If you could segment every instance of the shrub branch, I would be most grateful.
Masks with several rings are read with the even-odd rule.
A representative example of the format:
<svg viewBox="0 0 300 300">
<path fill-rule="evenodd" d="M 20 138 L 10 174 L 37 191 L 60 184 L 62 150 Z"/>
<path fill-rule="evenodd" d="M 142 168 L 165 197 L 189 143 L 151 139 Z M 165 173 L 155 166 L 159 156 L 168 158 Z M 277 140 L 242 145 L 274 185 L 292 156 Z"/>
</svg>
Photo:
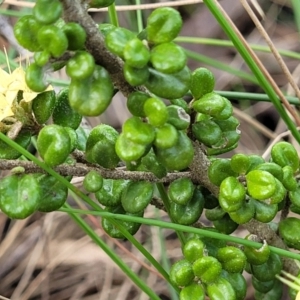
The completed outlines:
<svg viewBox="0 0 300 300">
<path fill-rule="evenodd" d="M 169 183 L 179 178 L 183 177 L 190 178 L 192 173 L 188 172 L 184 172 L 168 173 L 168 175 L 161 179 L 158 178 L 153 174 L 149 172 L 131 171 L 127 171 L 122 167 L 110 170 L 111 169 L 105 169 L 98 165 L 87 163 L 77 163 L 73 165 L 66 164 L 62 164 L 53 169 L 62 176 L 74 176 L 79 177 L 87 175 L 91 170 L 97 171 L 103 178 L 112 179 L 123 179 L 135 181 L 141 181 L 143 180 L 155 183 Z M 10 170 L 17 167 L 22 167 L 25 173 L 41 173 L 45 174 L 46 172 L 35 164 L 33 162 L 21 160 L 8 160 L 0 159 L 0 170 Z"/>
<path fill-rule="evenodd" d="M 97 165 L 89 164 L 84 161 L 84 155 L 81 160 L 76 157 L 79 162 L 73 165 L 68 165 L 64 164 L 55 168 L 55 171 L 64 176 L 70 175 L 77 176 L 84 176 L 91 170 L 96 170 L 105 178 L 117 179 L 146 180 L 152 182 L 158 182 L 169 183 L 180 177 L 188 177 L 192 179 L 195 184 L 202 185 L 210 191 L 213 195 L 218 196 L 219 192 L 219 188 L 211 183 L 208 177 L 208 169 L 210 162 L 201 146 L 198 142 L 194 142 L 195 156 L 190 168 L 190 172 L 185 172 L 169 173 L 165 178 L 159 179 L 155 177 L 152 173 L 127 171 L 121 168 L 110 170 L 104 169 Z M 63 5 L 64 13 L 63 19 L 67 22 L 75 22 L 81 25 L 87 33 L 86 48 L 95 58 L 96 63 L 105 67 L 110 74 L 115 87 L 126 96 L 136 90 L 126 82 L 123 73 L 123 62 L 106 48 L 103 36 L 99 30 L 97 25 L 88 13 L 87 8 L 86 1 L 80 0 L 60 0 Z M 261 240 L 265 240 L 270 245 L 288 250 L 288 248 L 279 236 L 268 225 L 252 219 L 249 223 L 243 225 L 249 232 L 258 236 Z M 24 168 L 26 173 L 45 173 L 42 169 L 38 167 L 32 162 L 17 160 L 0 160 L 0 170 L 8 170 L 20 166 Z M 297 276 L 299 269 L 292 259 L 282 258 L 284 265 L 284 269 Z M 153 199 L 152 203 L 161 209 L 165 209 L 159 199 Z M 138 89 L 146 91 L 145 87 L 139 87 Z"/>
<path fill-rule="evenodd" d="M 136 89 L 129 85 L 126 81 L 123 74 L 123 64 L 122 60 L 110 52 L 105 46 L 104 37 L 98 28 L 97 24 L 96 24 L 88 13 L 87 9 L 80 0 L 61 0 L 64 8 L 64 12 L 63 17 L 66 22 L 75 22 L 81 25 L 85 30 L 87 34 L 87 38 L 85 46 L 88 52 L 93 55 L 96 63 L 104 67 L 110 74 L 113 82 L 116 88 L 122 92 L 124 96 L 128 96 L 132 92 L 136 90 Z M 139 90 L 146 90 L 143 88 L 139 88 Z"/>
</svg>

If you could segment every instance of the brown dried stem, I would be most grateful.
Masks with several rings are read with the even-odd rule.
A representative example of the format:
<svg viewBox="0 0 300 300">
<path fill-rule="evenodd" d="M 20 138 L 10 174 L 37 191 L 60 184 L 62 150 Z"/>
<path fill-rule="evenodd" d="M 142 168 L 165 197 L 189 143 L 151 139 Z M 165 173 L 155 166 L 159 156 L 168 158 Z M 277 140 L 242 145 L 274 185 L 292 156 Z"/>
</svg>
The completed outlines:
<svg viewBox="0 0 300 300">
<path fill-rule="evenodd" d="M 114 170 L 106 169 L 102 168 L 101 166 L 87 163 L 77 163 L 73 165 L 64 164 L 57 166 L 54 170 L 58 173 L 63 176 L 70 176 L 68 175 L 79 177 L 84 176 L 92 170 L 99 172 L 103 178 L 118 179 L 125 179 L 134 181 L 138 181 L 145 180 L 151 182 L 156 182 L 169 183 L 181 177 L 190 178 L 192 173 L 188 172 L 184 172 L 170 173 L 162 179 L 157 178 L 156 176 L 151 173 L 147 172 L 131 171 L 127 171 L 122 168 L 112 169 Z M 0 170 L 10 170 L 16 167 L 21 167 L 25 169 L 24 173 L 46 173 L 43 169 L 34 164 L 33 162 L 21 160 L 8 160 L 0 159 Z"/>
</svg>

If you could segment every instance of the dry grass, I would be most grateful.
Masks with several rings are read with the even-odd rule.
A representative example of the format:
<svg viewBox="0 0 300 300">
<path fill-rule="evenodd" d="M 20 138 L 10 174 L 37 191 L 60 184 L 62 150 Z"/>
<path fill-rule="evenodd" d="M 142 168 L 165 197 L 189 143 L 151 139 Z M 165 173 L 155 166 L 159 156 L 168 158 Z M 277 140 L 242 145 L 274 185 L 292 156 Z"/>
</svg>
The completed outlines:
<svg viewBox="0 0 300 300">
<path fill-rule="evenodd" d="M 37 214 L 32 217 L 22 221 L 10 221 L 2 214 L 0 218 L 1 226 L 5 229 L 0 246 L 0 276 L 1 280 L 0 291 L 1 295 L 15 299 L 102 299 L 116 299 L 120 300 L 127 299 L 147 299 L 123 274 L 107 256 L 86 236 L 78 229 L 66 214 L 56 212 L 49 214 Z M 99 220 L 95 218 L 90 218 L 90 222 L 100 236 L 130 265 L 131 269 L 140 274 L 150 286 L 163 295 L 169 294 L 165 283 L 157 272 L 147 265 L 140 253 L 128 243 L 114 240 L 106 236 L 99 225 Z M 157 228 L 142 228 L 137 235 L 138 240 L 144 240 L 146 246 L 157 260 L 161 257 Z M 179 245 L 176 240 L 172 240 L 170 244 L 173 250 L 168 253 L 171 257 L 180 257 Z M 153 217 L 154 209 L 149 209 L 148 217 Z"/>
<path fill-rule="evenodd" d="M 14 300 L 53 300 L 74 299 L 95 300 L 123 300 L 148 299 L 123 274 L 108 257 L 81 232 L 66 214 L 56 212 L 48 214 L 36 214 L 25 220 L 13 222 L 0 213 L 0 295 Z M 273 140 L 287 129 L 270 103 L 237 102 L 234 114 L 241 122 L 242 139 L 236 152 L 263 154 Z M 299 38 L 291 21 L 290 1 L 276 0 L 258 1 L 266 15 L 263 24 L 277 48 L 299 51 Z M 113 240 L 106 236 L 101 228 L 99 219 L 89 216 L 88 221 L 95 230 L 130 266 L 138 274 L 164 299 L 170 299 L 167 284 L 160 276 L 128 242 Z M 185 24 L 181 34 L 203 37 L 224 37 L 224 34 L 203 5 L 200 4 L 179 9 L 185 15 Z M 250 43 L 266 44 L 238 0 L 222 0 L 221 3 Z M 198 51 L 240 69 L 246 69 L 242 59 L 231 49 L 189 44 L 190 49 Z M 101 118 L 93 118 L 88 120 L 92 127 L 104 121 L 119 128 L 128 115 L 121 96 L 114 100 L 113 106 Z M 162 257 L 158 228 L 142 227 L 136 236 L 157 260 Z M 235 77 L 213 69 L 217 79 L 216 90 L 245 89 L 252 92 L 260 91 L 257 87 L 248 84 Z M 270 54 L 258 54 L 276 82 L 283 91 L 293 96 L 293 91 L 287 84 L 287 79 Z M 167 254 L 171 261 L 181 258 L 180 244 L 171 231 L 164 229 L 163 234 L 166 242 Z M 284 59 L 294 78 L 299 85 L 300 69 L 293 59 Z M 153 217 L 155 212 L 154 207 L 149 207 L 146 216 Z M 192 68 L 199 66 L 198 62 L 190 62 Z M 248 299 L 254 299 L 250 290 Z M 9 47 L 7 40 L 3 39 L 3 43 Z M 238 234 L 244 236 L 245 232 L 241 230 Z M 104 18 L 96 15 L 95 18 Z M 11 47 L 15 46 L 10 42 Z"/>
</svg>

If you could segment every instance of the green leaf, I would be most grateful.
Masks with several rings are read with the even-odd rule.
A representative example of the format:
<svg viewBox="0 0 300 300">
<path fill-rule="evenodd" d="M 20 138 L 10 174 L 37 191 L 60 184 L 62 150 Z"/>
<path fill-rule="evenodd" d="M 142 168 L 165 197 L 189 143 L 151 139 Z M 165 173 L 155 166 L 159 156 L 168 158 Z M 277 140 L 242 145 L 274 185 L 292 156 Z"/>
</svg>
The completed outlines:
<svg viewBox="0 0 300 300">
<path fill-rule="evenodd" d="M 247 185 L 249 195 L 254 198 L 260 200 L 265 200 L 272 196 L 275 192 L 276 188 L 276 184 L 275 179 L 273 175 L 266 171 L 258 170 L 253 170 L 246 175 Z"/>
</svg>

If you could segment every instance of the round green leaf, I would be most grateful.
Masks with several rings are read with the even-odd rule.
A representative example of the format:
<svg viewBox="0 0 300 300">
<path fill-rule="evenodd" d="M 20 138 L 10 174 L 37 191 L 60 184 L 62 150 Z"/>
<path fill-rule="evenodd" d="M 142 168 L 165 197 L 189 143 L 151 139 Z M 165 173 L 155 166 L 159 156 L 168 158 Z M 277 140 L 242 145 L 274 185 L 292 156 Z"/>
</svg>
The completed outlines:
<svg viewBox="0 0 300 300">
<path fill-rule="evenodd" d="M 243 154 L 236 154 L 232 156 L 230 161 L 231 167 L 234 171 L 240 174 L 244 174 L 246 173 L 250 166 L 250 159 L 247 155 Z"/>
<path fill-rule="evenodd" d="M 280 221 L 279 226 L 279 231 L 280 235 L 284 241 L 287 245 L 287 246 L 300 250 L 300 238 L 299 234 L 300 228 L 300 220 L 294 217 L 290 217 Z"/>
<path fill-rule="evenodd" d="M 193 272 L 192 264 L 188 261 L 188 260 L 184 259 L 173 264 L 170 270 L 170 279 L 175 285 L 180 286 L 186 286 L 190 284 L 194 278 L 195 276 Z"/>
<path fill-rule="evenodd" d="M 183 69 L 186 64 L 186 55 L 183 49 L 179 46 L 173 43 L 165 43 L 158 45 L 151 50 L 150 62 L 151 62 L 153 67 L 160 72 L 170 74 L 178 72 Z"/>
<path fill-rule="evenodd" d="M 166 7 L 160 7 L 162 8 L 155 9 L 150 15 L 147 20 L 147 38 L 151 43 L 158 44 L 169 42 L 176 38 L 180 31 L 182 26 L 182 20 L 179 12 L 172 8 Z"/>
<path fill-rule="evenodd" d="M 273 175 L 266 171 L 258 170 L 253 170 L 246 175 L 248 193 L 252 197 L 259 200 L 265 200 L 272 196 L 275 193 L 276 189 L 276 184 L 275 179 Z"/>
<path fill-rule="evenodd" d="M 236 178 L 231 176 L 224 179 L 220 185 L 219 202 L 224 211 L 229 212 L 233 212 L 241 208 L 244 202 L 246 192 L 245 188 L 242 183 L 239 182 Z"/>
<path fill-rule="evenodd" d="M 288 166 L 288 165 L 292 167 L 295 172 L 298 169 L 299 165 L 299 159 L 298 154 L 296 150 L 293 145 L 287 142 L 279 142 L 272 147 L 271 152 L 271 156 L 273 161 L 282 167 Z"/>
<path fill-rule="evenodd" d="M 139 181 L 137 182 L 132 182 L 123 190 L 121 200 L 122 205 L 125 211 L 129 213 L 137 213 L 145 209 L 152 199 L 154 189 L 153 188 L 153 184 L 149 182 L 143 181 Z"/>
</svg>

